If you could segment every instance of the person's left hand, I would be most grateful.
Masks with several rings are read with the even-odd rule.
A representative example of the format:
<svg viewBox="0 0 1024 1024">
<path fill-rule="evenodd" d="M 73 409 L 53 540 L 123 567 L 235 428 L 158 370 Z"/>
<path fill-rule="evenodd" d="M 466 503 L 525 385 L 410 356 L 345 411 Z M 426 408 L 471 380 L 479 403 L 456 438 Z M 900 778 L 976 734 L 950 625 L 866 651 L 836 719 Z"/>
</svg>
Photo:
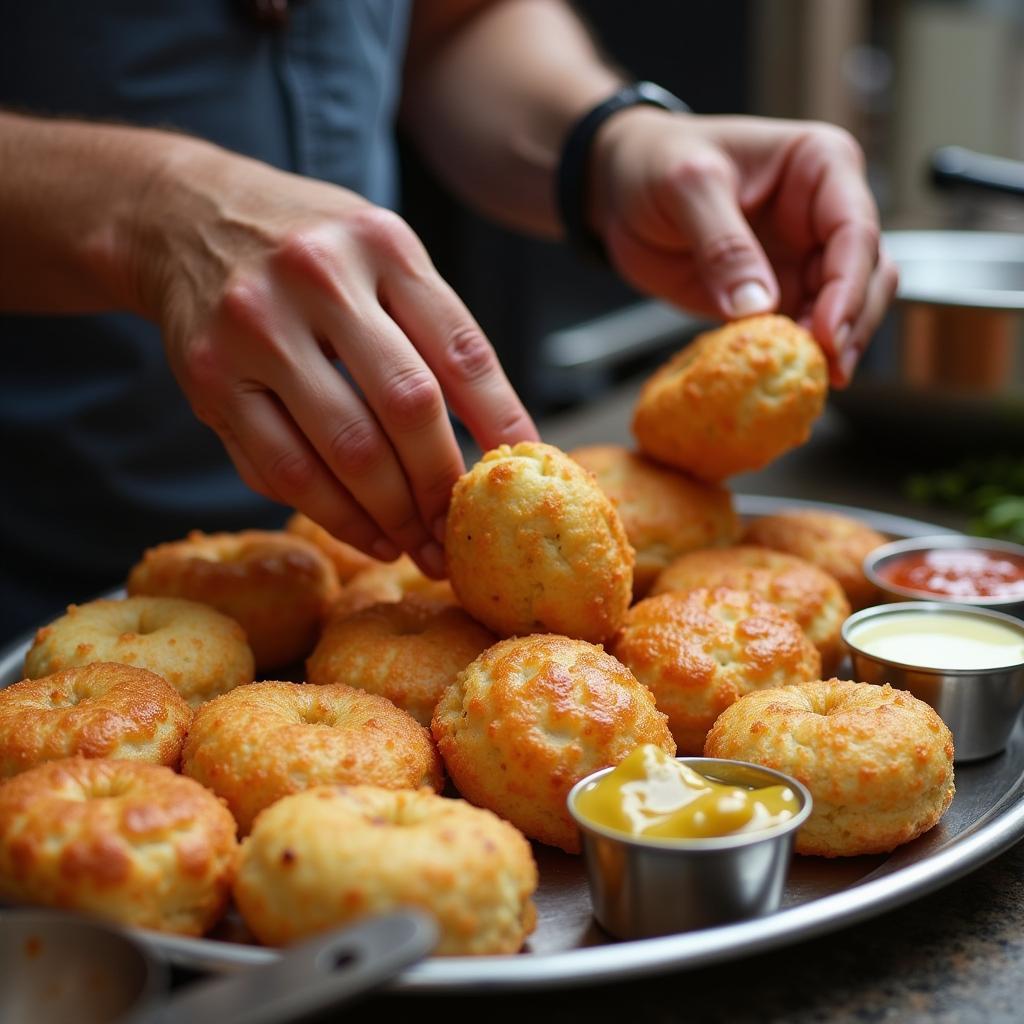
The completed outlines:
<svg viewBox="0 0 1024 1024">
<path fill-rule="evenodd" d="M 832 386 L 845 387 L 894 294 L 897 282 L 896 267 L 880 248 L 878 211 L 865 180 L 862 151 L 850 134 L 831 125 L 770 119 L 674 114 L 647 106 L 618 112 L 597 134 L 590 169 L 590 219 L 617 270 L 634 286 L 689 310 L 727 319 L 777 309 L 810 328 L 828 357 Z"/>
</svg>

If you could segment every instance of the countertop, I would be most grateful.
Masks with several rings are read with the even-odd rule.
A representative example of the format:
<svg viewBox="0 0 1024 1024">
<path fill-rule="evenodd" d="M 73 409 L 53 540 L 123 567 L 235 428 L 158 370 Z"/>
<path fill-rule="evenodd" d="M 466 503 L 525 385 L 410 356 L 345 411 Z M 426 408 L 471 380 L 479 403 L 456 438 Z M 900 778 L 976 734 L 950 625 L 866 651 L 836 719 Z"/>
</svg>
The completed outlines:
<svg viewBox="0 0 1024 1024">
<path fill-rule="evenodd" d="M 964 878 L 895 911 L 823 937 L 734 962 L 597 987 L 535 993 L 449 996 L 378 994 L 344 1011 L 345 1021 L 374 1022 L 404 1017 L 487 1022 L 603 1021 L 774 1022 L 805 1024 L 812 1022 L 1017 1022 L 1024 1019 L 1024 845 L 1018 845 Z M 901 483 L 909 471 L 941 463 L 941 454 L 903 438 L 884 444 L 863 438 L 836 414 L 826 413 L 808 444 L 777 461 L 772 467 L 730 481 L 736 493 L 773 494 L 869 507 L 962 529 L 961 515 L 916 505 L 902 495 Z M 630 443 L 628 422 L 638 383 L 634 380 L 581 410 L 545 419 L 540 425 L 544 439 L 564 448 L 590 443 Z"/>
</svg>

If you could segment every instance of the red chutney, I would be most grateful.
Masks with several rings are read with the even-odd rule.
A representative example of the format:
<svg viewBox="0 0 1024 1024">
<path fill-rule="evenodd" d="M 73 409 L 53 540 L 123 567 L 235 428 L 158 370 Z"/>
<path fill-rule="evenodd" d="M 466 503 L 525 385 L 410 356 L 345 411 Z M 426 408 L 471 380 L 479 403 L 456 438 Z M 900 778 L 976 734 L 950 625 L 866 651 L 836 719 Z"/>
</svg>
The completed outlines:
<svg viewBox="0 0 1024 1024">
<path fill-rule="evenodd" d="M 955 598 L 995 597 L 1000 598 L 1024 598 L 1024 557 L 1010 553 L 977 549 L 947 549 L 940 548 L 898 556 L 880 565 L 877 574 L 888 583 L 906 589 Z"/>
</svg>

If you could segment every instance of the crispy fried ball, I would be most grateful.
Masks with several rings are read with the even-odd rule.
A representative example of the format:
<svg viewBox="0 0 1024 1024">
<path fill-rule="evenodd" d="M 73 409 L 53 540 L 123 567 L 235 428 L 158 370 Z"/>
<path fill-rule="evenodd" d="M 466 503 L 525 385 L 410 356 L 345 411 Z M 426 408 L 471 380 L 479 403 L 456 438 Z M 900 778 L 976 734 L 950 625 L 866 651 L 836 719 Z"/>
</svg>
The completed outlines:
<svg viewBox="0 0 1024 1024">
<path fill-rule="evenodd" d="M 842 652 L 840 634 L 842 623 L 850 613 L 849 604 L 838 582 L 826 572 L 796 556 L 751 545 L 739 545 L 731 548 L 692 552 L 677 559 L 660 574 L 651 592 L 652 596 L 663 593 L 724 586 L 734 589 L 750 591 L 785 610 L 796 619 L 821 654 L 823 672 L 835 671 Z"/>
<path fill-rule="evenodd" d="M 348 617 L 331 619 L 307 663 L 306 682 L 317 684 L 341 683 L 382 695 L 413 716 L 421 725 L 429 727 L 437 701 L 459 672 L 498 638 L 455 606 L 437 607 L 412 595 L 397 602 L 377 604 Z"/>
<path fill-rule="evenodd" d="M 733 507 L 731 494 L 724 488 L 693 479 L 618 445 L 595 445 L 574 449 L 569 455 L 593 474 L 602 490 L 614 503 L 636 557 L 633 579 L 633 596 L 638 599 L 647 593 L 659 572 L 676 557 L 688 551 L 731 544 L 738 534 L 738 521 Z"/>
<path fill-rule="evenodd" d="M 286 522 L 285 531 L 307 540 L 323 551 L 334 565 L 339 581 L 344 583 L 360 571 L 383 563 L 335 537 L 328 531 L 302 513 L 296 512 Z"/>
<path fill-rule="evenodd" d="M 245 841 L 235 891 L 236 903 L 253 933 L 265 944 L 280 945 L 372 915 L 407 907 L 423 909 L 436 919 L 441 935 L 436 952 L 441 955 L 511 954 L 519 950 L 537 918 L 531 897 L 537 885 L 537 871 L 529 844 L 516 829 L 487 811 L 422 790 L 389 790 L 373 786 L 320 787 L 281 800 L 259 815 L 251 836 Z"/>
<path fill-rule="evenodd" d="M 343 618 L 379 603 L 396 602 L 409 595 L 415 595 L 419 602 L 425 606 L 429 604 L 437 608 L 458 606 L 458 602 L 448 580 L 434 580 L 424 574 L 409 556 L 404 554 L 392 563 L 379 563 L 362 570 L 353 576 L 331 607 L 329 618 L 333 620 Z"/>
<path fill-rule="evenodd" d="M 201 707 L 195 715 L 182 755 L 182 771 L 225 799 L 243 835 L 249 831 L 258 812 L 283 797 L 321 784 L 373 784 L 391 788 L 414 788 L 425 784 L 440 790 L 443 780 L 442 766 L 428 730 L 384 697 L 340 684 L 317 686 L 274 681 L 254 683 L 233 691 Z"/>
<path fill-rule="evenodd" d="M 620 662 L 594 645 L 560 636 L 541 634 L 499 642 L 479 656 L 444 694 L 436 709 L 431 728 L 451 778 L 462 796 L 512 822 L 529 837 L 576 854 L 580 848 L 579 832 L 565 805 L 568 792 L 577 781 L 600 768 L 615 765 L 641 743 L 653 743 L 672 755 L 676 749 L 664 714 L 658 711 L 651 693 Z"/>
<path fill-rule="evenodd" d="M 793 509 L 756 519 L 746 529 L 744 542 L 790 553 L 811 562 L 830 574 L 839 582 L 854 610 L 869 606 L 879 599 L 878 589 L 865 577 L 863 563 L 866 556 L 877 547 L 887 542 L 887 538 L 858 520 L 840 513 L 813 509 Z"/>
<path fill-rule="evenodd" d="M 763 315 L 740 320 L 702 334 L 655 372 L 643 387 L 634 411 L 632 430 L 642 450 L 654 458 L 714 483 L 741 472 L 763 467 L 778 456 L 804 442 L 823 407 L 827 391 L 827 370 L 824 356 L 811 335 L 785 316 Z"/>
<path fill-rule="evenodd" d="M 723 712 L 709 734 L 704 752 L 707 756 L 745 760 L 781 771 L 803 783 L 813 795 L 813 811 L 796 838 L 796 852 L 829 857 L 884 853 L 923 834 L 937 823 L 954 797 L 953 743 L 950 731 L 931 707 L 908 692 L 884 686 L 831 679 L 749 693 Z"/>
<path fill-rule="evenodd" d="M 524 441 L 511 448 L 505 444 L 485 454 L 455 485 L 447 517 L 446 552 L 449 578 L 461 604 L 474 617 L 502 636 L 548 631 L 594 642 L 608 640 L 620 623 L 631 600 L 633 553 L 616 511 L 589 473 L 556 447 Z"/>
<path fill-rule="evenodd" d="M 707 733 L 720 713 L 744 694 L 753 690 L 820 678 L 821 660 L 817 650 L 791 615 L 747 591 L 719 588 L 661 594 L 641 601 L 632 608 L 609 651 L 652 691 L 659 710 L 666 714 L 679 754 L 701 755 Z"/>
<path fill-rule="evenodd" d="M 0 901 L 90 912 L 126 925 L 196 936 L 205 933 L 224 912 L 235 873 L 238 850 L 233 818 L 220 800 L 202 786 L 164 766 L 135 761 L 71 758 L 41 764 L 0 785 Z"/>
<path fill-rule="evenodd" d="M 37 679 L 26 679 L 0 690 L 0 780 L 42 763 L 71 756 L 146 761 L 175 768 L 179 763 L 181 750 L 192 716 L 191 709 L 169 683 L 155 673 L 126 665 L 102 662 L 68 669 Z"/>
<path fill-rule="evenodd" d="M 25 674 L 32 679 L 49 675 L 67 668 L 99 662 L 114 662 L 146 669 L 166 679 L 192 707 L 253 679 L 255 663 L 243 629 L 235 620 L 200 602 L 177 598 L 137 596 L 121 600 L 99 599 L 85 604 L 69 606 L 66 614 L 38 631 L 25 659 Z"/>
<path fill-rule="evenodd" d="M 272 531 L 247 530 L 236 533 L 204 534 L 195 530 L 184 540 L 161 544 L 146 551 L 142 561 L 131 570 L 127 583 L 128 594 L 174 596 L 204 602 L 229 615 L 242 625 L 254 654 L 257 673 L 288 666 L 301 660 L 313 649 L 325 615 L 340 591 L 334 566 L 318 547 L 294 535 Z"/>
</svg>

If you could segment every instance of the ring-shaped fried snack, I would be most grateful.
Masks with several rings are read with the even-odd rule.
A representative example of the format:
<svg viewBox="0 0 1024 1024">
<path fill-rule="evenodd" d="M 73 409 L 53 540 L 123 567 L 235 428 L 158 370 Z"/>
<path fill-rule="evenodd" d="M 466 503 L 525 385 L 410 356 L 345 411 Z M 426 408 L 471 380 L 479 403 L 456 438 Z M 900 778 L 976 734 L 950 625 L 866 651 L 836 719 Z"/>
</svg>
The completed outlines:
<svg viewBox="0 0 1024 1024">
<path fill-rule="evenodd" d="M 598 769 L 615 765 L 640 744 L 653 743 L 672 755 L 677 750 L 665 717 L 656 707 L 652 694 L 626 667 L 598 646 L 556 635 L 540 634 L 502 641 L 480 654 L 446 691 L 436 709 L 431 728 L 452 781 L 462 796 L 510 821 L 527 836 L 574 854 L 580 850 L 579 832 L 566 807 L 567 793 L 578 780 Z"/>
<path fill-rule="evenodd" d="M 254 683 L 235 690 L 201 707 L 196 713 L 182 755 L 182 771 L 224 798 L 238 823 L 241 835 L 247 834 L 258 812 L 283 797 L 322 784 L 371 784 L 391 788 L 415 788 L 424 785 L 440 790 L 444 771 L 428 730 L 384 697 L 340 684 L 318 686 L 274 681 Z"/>
<path fill-rule="evenodd" d="M 949 730 L 932 707 L 902 689 L 833 679 L 751 692 L 725 710 L 712 728 L 705 747 L 706 756 L 748 761 L 783 772 L 803 783 L 813 795 L 813 811 L 796 836 L 795 850 L 800 853 L 830 857 L 885 853 L 935 827 L 954 796 L 953 741 Z"/>
<path fill-rule="evenodd" d="M 672 592 L 642 600 L 631 608 L 609 651 L 652 691 L 659 710 L 666 714 L 679 754 L 701 755 L 707 733 L 721 712 L 750 690 L 820 678 L 821 660 L 817 650 L 792 616 L 749 592 L 717 587 L 681 593 Z"/>
<path fill-rule="evenodd" d="M 429 727 L 438 700 L 457 675 L 497 638 L 457 606 L 437 606 L 411 595 L 397 602 L 377 604 L 347 617 L 330 619 L 306 666 L 306 681 L 311 684 L 341 683 L 382 695 L 413 716 L 422 725 Z"/>
<path fill-rule="evenodd" d="M 652 596 L 669 592 L 721 587 L 749 591 L 789 613 L 801 626 L 821 654 L 823 673 L 835 672 L 842 652 L 840 628 L 850 613 L 849 603 L 838 581 L 812 563 L 792 555 L 753 545 L 738 545 L 728 548 L 690 552 L 671 563 L 658 577 L 651 591 Z"/>
<path fill-rule="evenodd" d="M 375 914 L 413 906 L 431 914 L 440 928 L 438 955 L 514 954 L 534 927 L 536 913 L 531 897 L 537 885 L 537 871 L 529 844 L 515 828 L 488 811 L 423 790 L 389 790 L 372 786 L 320 787 L 282 799 L 262 813 L 244 844 L 234 898 L 247 924 L 264 944 L 280 945 Z"/>
<path fill-rule="evenodd" d="M 26 679 L 0 690 L 0 780 L 45 762 L 73 756 L 145 761 L 176 768 L 192 716 L 191 709 L 169 683 L 153 672 L 125 665 L 102 662 L 68 669 L 37 679 Z"/>
<path fill-rule="evenodd" d="M 203 934 L 218 920 L 226 906 L 235 872 L 238 850 L 235 821 L 220 800 L 201 785 L 162 766 L 135 761 L 71 758 L 45 763 L 20 774 L 0 785 L 0 901 L 90 912 L 126 925 L 196 936 Z"/>
<path fill-rule="evenodd" d="M 723 546 L 735 541 L 739 528 L 730 493 L 725 488 L 691 478 L 678 471 L 617 445 L 595 445 L 572 450 L 569 455 L 593 474 L 602 490 L 613 502 L 636 556 L 633 577 L 633 598 L 641 598 L 648 592 L 659 572 L 677 557 L 691 550 Z"/>
<path fill-rule="evenodd" d="M 326 613 L 340 592 L 335 567 L 319 548 L 297 536 L 280 531 L 245 530 L 238 533 L 205 534 L 194 530 L 186 539 L 161 544 L 148 550 L 128 575 L 127 588 L 130 595 L 173 596 L 204 602 L 240 622 L 252 649 L 258 674 L 298 663 L 313 649 Z"/>
<path fill-rule="evenodd" d="M 121 600 L 103 599 L 69 607 L 66 614 L 38 631 L 25 659 L 25 674 L 33 679 L 73 667 L 99 662 L 114 662 L 146 669 L 164 678 L 193 707 L 253 679 L 255 662 L 242 627 L 233 619 L 202 603 L 176 598 L 138 596 Z"/>
</svg>

